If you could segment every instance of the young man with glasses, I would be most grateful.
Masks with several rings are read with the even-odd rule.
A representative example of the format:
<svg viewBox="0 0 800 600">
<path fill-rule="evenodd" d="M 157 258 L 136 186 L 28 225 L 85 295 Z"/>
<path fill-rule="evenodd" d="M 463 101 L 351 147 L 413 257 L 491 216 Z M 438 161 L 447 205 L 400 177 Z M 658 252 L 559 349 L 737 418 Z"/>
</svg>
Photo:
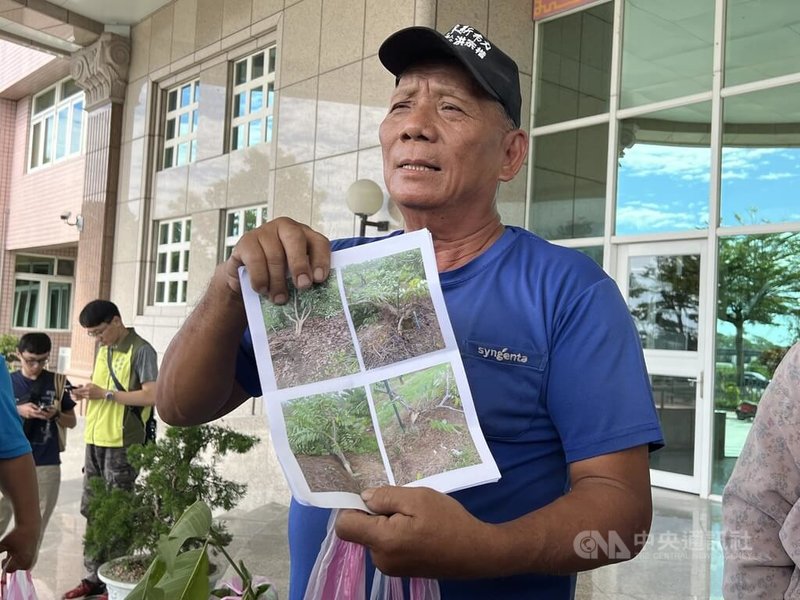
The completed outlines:
<svg viewBox="0 0 800 600">
<path fill-rule="evenodd" d="M 76 424 L 75 405 L 65 385 L 66 380 L 46 368 L 52 345 L 48 334 L 35 332 L 22 335 L 16 348 L 22 367 L 10 375 L 16 402 L 16 410 L 23 423 L 23 430 L 31 446 L 36 471 L 41 519 L 41 528 L 38 540 L 40 545 L 45 530 L 56 504 L 59 493 L 61 476 L 59 435 L 58 426 L 73 428 Z M 5 495 L 0 502 L 0 532 L 5 532 L 12 514 L 11 501 Z"/>
<path fill-rule="evenodd" d="M 87 401 L 84 439 L 86 444 L 81 514 L 89 520 L 88 508 L 90 479 L 101 476 L 109 486 L 131 490 L 138 473 L 127 461 L 127 447 L 144 443 L 146 436 L 145 425 L 153 409 L 157 374 L 157 354 L 153 347 L 132 329 L 125 326 L 117 306 L 108 300 L 94 300 L 85 306 L 79 316 L 80 324 L 99 344 L 90 383 L 74 388 L 72 393 L 76 399 Z M 72 599 L 95 595 L 105 599 L 105 586 L 97 577 L 98 562 L 84 553 L 84 564 L 88 575 L 73 589 L 64 594 L 63 599 Z"/>
</svg>

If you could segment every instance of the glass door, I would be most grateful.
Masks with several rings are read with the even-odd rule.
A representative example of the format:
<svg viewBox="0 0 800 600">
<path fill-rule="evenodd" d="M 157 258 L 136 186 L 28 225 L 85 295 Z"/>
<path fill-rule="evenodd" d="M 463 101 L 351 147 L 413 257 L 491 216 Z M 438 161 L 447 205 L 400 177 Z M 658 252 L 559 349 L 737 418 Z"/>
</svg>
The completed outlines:
<svg viewBox="0 0 800 600">
<path fill-rule="evenodd" d="M 705 276 L 704 267 L 705 240 L 686 240 L 677 242 L 660 242 L 624 245 L 618 248 L 617 282 L 627 302 L 641 339 L 655 402 L 667 447 L 650 454 L 652 485 L 700 494 L 700 465 L 711 436 L 704 425 L 705 403 L 703 396 L 703 379 L 701 323 L 705 313 L 703 280 Z"/>
</svg>

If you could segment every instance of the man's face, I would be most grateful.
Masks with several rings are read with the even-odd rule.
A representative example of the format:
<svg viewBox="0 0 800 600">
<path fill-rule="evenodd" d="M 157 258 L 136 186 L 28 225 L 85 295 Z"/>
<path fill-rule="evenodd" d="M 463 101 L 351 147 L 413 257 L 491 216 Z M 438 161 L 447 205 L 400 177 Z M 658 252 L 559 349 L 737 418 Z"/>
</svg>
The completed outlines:
<svg viewBox="0 0 800 600">
<path fill-rule="evenodd" d="M 21 365 L 21 369 L 24 376 L 29 379 L 37 379 L 46 366 L 49 357 L 49 353 L 37 354 L 25 351 L 20 353 Z"/>
<path fill-rule="evenodd" d="M 98 326 L 86 328 L 86 331 L 89 336 L 95 339 L 105 346 L 112 345 L 118 341 L 121 327 L 121 323 L 119 317 L 114 317 L 111 321 L 102 323 Z"/>
<path fill-rule="evenodd" d="M 395 202 L 406 211 L 421 211 L 456 206 L 462 211 L 474 207 L 484 210 L 493 203 L 498 181 L 510 179 L 505 172 L 505 149 L 508 130 L 504 122 L 502 108 L 482 91 L 466 71 L 452 63 L 414 65 L 402 74 L 392 96 L 389 111 L 380 128 L 380 140 L 383 152 L 384 176 L 388 191 Z"/>
</svg>

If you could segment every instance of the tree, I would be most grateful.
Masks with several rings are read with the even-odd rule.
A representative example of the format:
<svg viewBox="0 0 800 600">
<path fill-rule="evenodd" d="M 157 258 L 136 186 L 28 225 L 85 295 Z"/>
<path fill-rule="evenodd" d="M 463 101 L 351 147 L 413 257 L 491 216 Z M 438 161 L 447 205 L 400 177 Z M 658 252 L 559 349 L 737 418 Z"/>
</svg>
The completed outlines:
<svg viewBox="0 0 800 600">
<path fill-rule="evenodd" d="M 662 333 L 672 333 L 680 341 L 680 347 L 669 346 L 668 349 L 689 350 L 697 350 L 697 328 L 700 284 L 699 277 L 700 257 L 692 255 L 670 255 L 657 257 L 656 261 L 647 265 L 644 270 L 633 277 L 629 291 L 630 300 L 639 300 L 631 309 L 631 314 L 641 322 L 652 322 L 658 327 L 659 337 L 664 337 Z"/>
<path fill-rule="evenodd" d="M 307 455 L 332 455 L 337 457 L 347 472 L 353 477 L 353 470 L 345 453 L 364 453 L 377 449 L 377 443 L 371 431 L 372 423 L 365 391 L 362 387 L 298 399 L 287 404 L 285 408 L 285 415 L 288 441 L 293 453 Z"/>
<path fill-rule="evenodd" d="M 740 387 L 744 382 L 744 334 L 746 324 L 773 324 L 776 317 L 782 316 L 797 319 L 800 315 L 800 233 L 768 233 L 725 238 L 720 241 L 717 318 L 733 325 L 735 329 L 736 381 Z M 742 219 L 736 216 L 741 224 Z"/>
<path fill-rule="evenodd" d="M 354 312 L 364 305 L 393 319 L 397 332 L 401 333 L 409 319 L 413 317 L 413 309 L 417 300 L 428 293 L 427 282 L 421 257 L 418 251 L 412 250 L 350 266 L 344 272 L 344 281 L 349 305 Z"/>
<path fill-rule="evenodd" d="M 274 305 L 265 298 L 261 299 L 263 318 L 267 329 L 275 331 L 282 329 L 290 322 L 294 325 L 294 334 L 298 337 L 302 335 L 303 328 L 307 320 L 313 316 L 325 318 L 342 314 L 343 309 L 340 297 L 335 273 L 332 271 L 328 279 L 324 282 L 316 284 L 310 289 L 298 293 L 290 281 L 287 281 L 290 297 L 289 302 L 281 306 Z"/>
</svg>

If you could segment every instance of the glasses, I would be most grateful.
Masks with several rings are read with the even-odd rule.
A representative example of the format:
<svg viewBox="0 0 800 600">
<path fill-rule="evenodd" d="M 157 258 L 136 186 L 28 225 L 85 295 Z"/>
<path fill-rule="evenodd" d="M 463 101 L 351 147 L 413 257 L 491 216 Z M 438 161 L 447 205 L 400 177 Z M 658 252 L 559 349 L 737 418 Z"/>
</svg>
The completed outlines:
<svg viewBox="0 0 800 600">
<path fill-rule="evenodd" d="M 87 335 L 91 337 L 99 337 L 109 328 L 110 324 L 109 322 L 102 324 L 95 329 L 87 330 Z"/>
<path fill-rule="evenodd" d="M 25 365 L 29 367 L 33 367 L 38 365 L 43 366 L 47 364 L 50 359 L 46 357 L 44 358 L 24 358 L 23 356 L 23 361 Z"/>
</svg>

